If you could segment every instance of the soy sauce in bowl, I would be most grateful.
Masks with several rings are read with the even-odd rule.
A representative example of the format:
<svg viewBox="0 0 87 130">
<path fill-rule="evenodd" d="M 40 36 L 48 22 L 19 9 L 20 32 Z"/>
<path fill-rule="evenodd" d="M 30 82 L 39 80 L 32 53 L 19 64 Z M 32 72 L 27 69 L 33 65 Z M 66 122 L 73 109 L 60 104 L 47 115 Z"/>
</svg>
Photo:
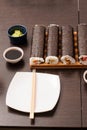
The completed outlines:
<svg viewBox="0 0 87 130">
<path fill-rule="evenodd" d="M 21 56 L 21 52 L 17 50 L 11 50 L 9 51 L 5 54 L 6 59 L 7 58 L 13 60 L 19 58 Z"/>
<path fill-rule="evenodd" d="M 6 61 L 10 63 L 16 63 L 20 61 L 23 57 L 24 53 L 22 49 L 18 47 L 12 47 L 8 48 L 4 51 L 3 56 Z"/>
</svg>

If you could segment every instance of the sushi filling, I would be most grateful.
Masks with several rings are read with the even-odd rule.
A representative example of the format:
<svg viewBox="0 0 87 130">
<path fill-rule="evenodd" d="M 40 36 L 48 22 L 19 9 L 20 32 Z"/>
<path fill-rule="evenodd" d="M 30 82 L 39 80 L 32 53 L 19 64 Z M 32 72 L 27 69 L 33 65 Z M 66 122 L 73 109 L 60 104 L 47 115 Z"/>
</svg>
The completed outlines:
<svg viewBox="0 0 87 130">
<path fill-rule="evenodd" d="M 86 65 L 87 65 L 87 55 L 81 55 L 79 58 L 81 64 Z"/>
<path fill-rule="evenodd" d="M 75 63 L 75 59 L 72 57 L 68 55 L 64 55 L 66 56 L 62 56 L 61 59 L 61 60 L 63 64 L 68 64 L 66 65 L 70 64 L 74 64 Z"/>
<path fill-rule="evenodd" d="M 31 57 L 30 60 L 30 65 L 35 65 L 40 64 L 44 62 L 44 59 L 39 57 Z"/>
<path fill-rule="evenodd" d="M 57 64 L 59 60 L 58 59 L 56 56 L 47 56 L 45 60 L 45 63 L 50 64 Z"/>
</svg>

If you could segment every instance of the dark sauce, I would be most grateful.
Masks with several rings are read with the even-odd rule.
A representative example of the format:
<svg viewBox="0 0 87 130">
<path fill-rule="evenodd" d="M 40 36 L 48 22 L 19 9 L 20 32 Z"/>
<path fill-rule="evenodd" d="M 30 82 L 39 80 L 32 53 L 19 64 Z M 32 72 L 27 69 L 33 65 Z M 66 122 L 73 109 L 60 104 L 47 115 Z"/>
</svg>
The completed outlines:
<svg viewBox="0 0 87 130">
<path fill-rule="evenodd" d="M 21 52 L 17 50 L 10 50 L 5 54 L 6 58 L 13 60 L 14 60 L 20 57 L 21 56 Z"/>
<path fill-rule="evenodd" d="M 85 78 L 87 81 L 87 75 L 86 73 Z"/>
</svg>

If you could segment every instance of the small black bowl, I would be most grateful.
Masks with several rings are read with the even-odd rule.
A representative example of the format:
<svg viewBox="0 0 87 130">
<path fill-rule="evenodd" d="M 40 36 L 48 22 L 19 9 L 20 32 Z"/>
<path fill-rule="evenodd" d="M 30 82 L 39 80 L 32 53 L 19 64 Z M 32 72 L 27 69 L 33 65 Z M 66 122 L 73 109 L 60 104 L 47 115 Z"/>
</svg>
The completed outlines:
<svg viewBox="0 0 87 130">
<path fill-rule="evenodd" d="M 25 44 L 27 41 L 27 31 L 25 26 L 21 25 L 13 25 L 15 26 L 11 26 L 8 30 L 8 36 L 10 40 L 10 42 L 14 45 L 18 45 Z M 14 31 L 18 31 L 17 30 L 21 32 L 23 34 L 19 36 L 14 36 L 12 35 L 16 32 Z"/>
</svg>

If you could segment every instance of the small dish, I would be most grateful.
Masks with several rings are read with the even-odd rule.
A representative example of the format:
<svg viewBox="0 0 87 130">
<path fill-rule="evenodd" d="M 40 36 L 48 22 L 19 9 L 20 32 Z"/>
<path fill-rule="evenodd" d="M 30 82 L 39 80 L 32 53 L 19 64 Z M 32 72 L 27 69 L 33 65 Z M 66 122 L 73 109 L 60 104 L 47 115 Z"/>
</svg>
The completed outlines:
<svg viewBox="0 0 87 130">
<path fill-rule="evenodd" d="M 27 30 L 25 26 L 21 25 L 15 25 L 10 27 L 9 26 L 8 32 L 8 36 L 10 40 L 10 42 L 14 45 L 18 45 L 25 44 L 27 41 Z"/>
<path fill-rule="evenodd" d="M 20 61 L 23 57 L 24 53 L 22 49 L 19 47 L 10 47 L 8 48 L 4 51 L 3 56 L 6 61 L 10 63 L 16 63 Z"/>
<path fill-rule="evenodd" d="M 83 74 L 83 78 L 85 83 L 87 83 L 87 70 L 85 70 Z"/>
</svg>

